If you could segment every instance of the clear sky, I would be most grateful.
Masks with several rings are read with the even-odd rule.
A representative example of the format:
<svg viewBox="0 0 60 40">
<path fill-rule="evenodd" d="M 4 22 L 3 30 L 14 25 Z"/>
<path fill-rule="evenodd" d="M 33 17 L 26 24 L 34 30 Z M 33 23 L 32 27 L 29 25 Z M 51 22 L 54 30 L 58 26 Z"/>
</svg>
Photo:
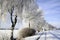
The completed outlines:
<svg viewBox="0 0 60 40">
<path fill-rule="evenodd" d="M 46 21 L 51 24 L 55 26 L 60 27 L 60 0 L 37 0 L 37 2 L 38 6 L 44 10 L 44 14 L 46 14 L 44 16 Z"/>
</svg>

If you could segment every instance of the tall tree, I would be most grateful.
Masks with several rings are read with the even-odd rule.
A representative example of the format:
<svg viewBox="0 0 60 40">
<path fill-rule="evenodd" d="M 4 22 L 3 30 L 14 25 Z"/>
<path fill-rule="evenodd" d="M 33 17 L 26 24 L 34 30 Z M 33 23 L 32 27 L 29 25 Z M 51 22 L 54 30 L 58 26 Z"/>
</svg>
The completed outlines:
<svg viewBox="0 0 60 40">
<path fill-rule="evenodd" d="M 13 33 L 15 26 L 17 22 L 17 14 L 15 15 L 15 19 L 13 21 L 13 16 L 14 6 L 12 6 L 11 10 L 8 10 L 8 13 L 9 11 L 11 18 L 10 16 L 11 20 L 11 24 L 12 22 L 11 29 L 12 32 L 11 33 L 11 38 L 9 39 L 14 40 L 13 35 Z"/>
</svg>

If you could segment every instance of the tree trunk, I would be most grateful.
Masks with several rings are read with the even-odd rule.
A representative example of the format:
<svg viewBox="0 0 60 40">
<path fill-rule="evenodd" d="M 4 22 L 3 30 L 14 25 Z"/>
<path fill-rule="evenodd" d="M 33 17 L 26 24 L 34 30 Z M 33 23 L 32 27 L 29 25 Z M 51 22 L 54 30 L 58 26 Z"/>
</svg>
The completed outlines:
<svg viewBox="0 0 60 40">
<path fill-rule="evenodd" d="M 11 28 L 11 32 L 12 30 L 11 34 L 11 38 L 9 39 L 14 40 L 13 36 L 13 32 L 16 24 L 17 22 L 17 15 L 16 13 L 15 18 L 13 22 L 13 15 L 12 15 L 14 10 L 14 6 L 12 6 L 11 10 L 8 10 L 8 13 L 9 11 L 11 18 L 10 16 L 12 25 Z"/>
</svg>

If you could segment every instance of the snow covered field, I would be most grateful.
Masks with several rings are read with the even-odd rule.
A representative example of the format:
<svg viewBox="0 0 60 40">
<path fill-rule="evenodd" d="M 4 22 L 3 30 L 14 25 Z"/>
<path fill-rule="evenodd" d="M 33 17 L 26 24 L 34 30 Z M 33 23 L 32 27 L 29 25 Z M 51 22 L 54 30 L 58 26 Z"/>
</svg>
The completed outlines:
<svg viewBox="0 0 60 40">
<path fill-rule="evenodd" d="M 37 33 L 37 35 L 25 38 L 25 40 L 36 40 L 39 36 L 39 40 L 60 40 L 60 30 L 53 30 L 55 31 L 51 31 L 41 32 Z M 12 30 L 0 30 L 0 40 L 10 40 L 10 37 L 11 33 L 10 35 L 11 31 Z M 17 34 L 17 30 L 14 30 L 14 38 L 16 38 Z"/>
</svg>

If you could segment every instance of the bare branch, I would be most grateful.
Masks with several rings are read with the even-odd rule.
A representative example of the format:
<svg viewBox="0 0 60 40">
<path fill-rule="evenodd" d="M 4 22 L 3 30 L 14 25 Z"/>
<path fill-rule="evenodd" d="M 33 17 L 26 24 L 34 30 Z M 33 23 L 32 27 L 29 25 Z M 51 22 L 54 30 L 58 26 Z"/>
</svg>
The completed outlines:
<svg viewBox="0 0 60 40">
<path fill-rule="evenodd" d="M 15 15 L 15 25 L 17 22 L 17 15 Z"/>
</svg>

